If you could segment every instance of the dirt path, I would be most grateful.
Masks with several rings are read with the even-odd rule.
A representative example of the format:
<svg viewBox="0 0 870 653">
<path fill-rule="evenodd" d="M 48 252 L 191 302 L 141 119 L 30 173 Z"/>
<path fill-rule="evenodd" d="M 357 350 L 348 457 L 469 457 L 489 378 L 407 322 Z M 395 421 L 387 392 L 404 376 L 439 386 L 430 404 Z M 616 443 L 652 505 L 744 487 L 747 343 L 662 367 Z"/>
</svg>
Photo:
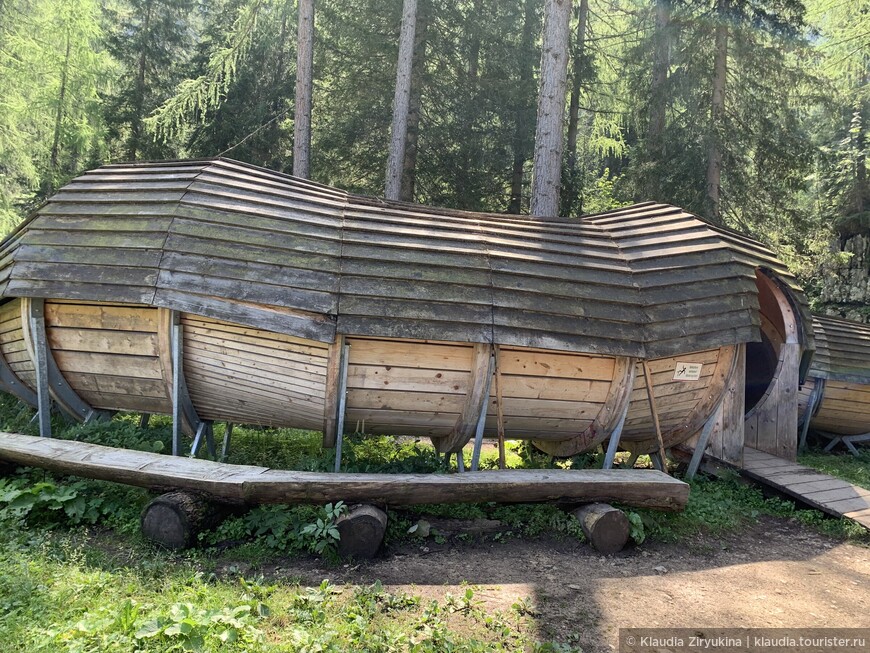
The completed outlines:
<svg viewBox="0 0 870 653">
<path fill-rule="evenodd" d="M 425 552 L 419 545 L 387 553 L 383 558 L 355 566 L 323 567 L 312 561 L 285 561 L 275 573 L 315 584 L 328 577 L 334 583 L 366 584 L 379 580 L 387 587 L 442 600 L 446 593 L 462 594 L 458 586 L 464 581 L 476 588 L 476 595 L 489 609 L 507 609 L 520 598 L 535 605 L 540 638 L 574 642 L 588 652 L 615 651 L 620 627 L 851 627 L 870 625 L 870 549 L 831 540 L 804 527 L 771 517 L 736 535 L 723 538 L 699 537 L 688 545 L 651 544 L 606 559 L 580 543 L 544 540 L 448 544 Z"/>
</svg>

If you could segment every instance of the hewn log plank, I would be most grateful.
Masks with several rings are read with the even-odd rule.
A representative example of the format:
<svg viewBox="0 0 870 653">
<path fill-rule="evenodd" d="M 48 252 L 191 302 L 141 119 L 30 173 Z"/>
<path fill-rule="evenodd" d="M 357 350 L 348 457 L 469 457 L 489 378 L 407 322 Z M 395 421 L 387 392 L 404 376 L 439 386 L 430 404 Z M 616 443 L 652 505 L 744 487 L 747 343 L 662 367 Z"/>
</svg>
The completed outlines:
<svg viewBox="0 0 870 653">
<path fill-rule="evenodd" d="M 200 491 L 222 500 L 241 503 L 323 503 L 340 500 L 390 505 L 412 505 L 424 503 L 461 503 L 485 500 L 503 503 L 556 501 L 617 502 L 631 506 L 680 511 L 685 505 L 690 491 L 687 484 L 651 470 L 511 470 L 454 474 L 345 474 L 284 471 L 118 449 L 80 442 L 48 439 L 9 433 L 0 433 L 0 459 L 23 465 L 37 466 L 57 472 L 158 489 L 184 489 Z"/>
</svg>

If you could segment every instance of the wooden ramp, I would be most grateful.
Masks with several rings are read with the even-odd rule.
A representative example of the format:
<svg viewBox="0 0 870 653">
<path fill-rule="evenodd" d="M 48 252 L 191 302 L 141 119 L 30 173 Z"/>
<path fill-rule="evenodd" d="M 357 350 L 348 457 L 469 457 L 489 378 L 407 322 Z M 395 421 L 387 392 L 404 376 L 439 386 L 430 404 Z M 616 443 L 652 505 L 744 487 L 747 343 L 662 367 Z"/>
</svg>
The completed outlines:
<svg viewBox="0 0 870 653">
<path fill-rule="evenodd" d="M 50 439 L 11 433 L 0 433 L 0 459 L 23 465 L 40 467 L 56 472 L 160 490 L 185 489 L 204 492 L 216 499 L 233 503 L 324 503 L 334 501 L 375 503 L 394 506 L 428 503 L 471 503 L 485 501 L 505 503 L 557 502 L 616 502 L 630 506 L 672 511 L 683 510 L 688 499 L 689 485 L 660 472 L 651 470 L 515 470 L 467 472 L 458 474 L 390 474 L 298 472 L 223 463 L 108 447 L 74 441 Z"/>
<path fill-rule="evenodd" d="M 768 486 L 801 502 L 835 517 L 846 517 L 870 530 L 870 491 L 813 469 L 746 446 L 744 450 L 744 465 L 741 473 L 745 476 Z"/>
</svg>

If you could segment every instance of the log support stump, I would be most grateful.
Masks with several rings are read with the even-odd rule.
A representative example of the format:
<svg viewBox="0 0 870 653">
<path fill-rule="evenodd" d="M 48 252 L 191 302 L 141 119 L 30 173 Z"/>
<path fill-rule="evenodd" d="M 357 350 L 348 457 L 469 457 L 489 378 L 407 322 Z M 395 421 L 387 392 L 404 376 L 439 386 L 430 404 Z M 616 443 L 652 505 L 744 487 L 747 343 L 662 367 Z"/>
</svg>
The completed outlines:
<svg viewBox="0 0 870 653">
<path fill-rule="evenodd" d="M 598 551 L 604 554 L 611 554 L 621 551 L 624 547 L 628 540 L 630 531 L 628 519 L 624 512 L 607 504 L 601 503 L 592 503 L 578 508 L 572 513 L 580 523 L 583 531 L 592 546 Z"/>
<path fill-rule="evenodd" d="M 199 533 L 217 525 L 226 514 L 226 510 L 208 499 L 204 494 L 188 491 L 173 491 L 162 495 L 152 500 L 144 509 L 141 516 L 141 529 L 145 538 L 168 549 L 187 549 L 196 545 Z"/>
<path fill-rule="evenodd" d="M 384 511 L 374 506 L 366 504 L 352 506 L 349 511 L 336 520 L 336 527 L 341 535 L 338 544 L 338 553 L 342 558 L 369 559 L 375 556 L 383 540 L 387 524 L 387 516 Z"/>
</svg>

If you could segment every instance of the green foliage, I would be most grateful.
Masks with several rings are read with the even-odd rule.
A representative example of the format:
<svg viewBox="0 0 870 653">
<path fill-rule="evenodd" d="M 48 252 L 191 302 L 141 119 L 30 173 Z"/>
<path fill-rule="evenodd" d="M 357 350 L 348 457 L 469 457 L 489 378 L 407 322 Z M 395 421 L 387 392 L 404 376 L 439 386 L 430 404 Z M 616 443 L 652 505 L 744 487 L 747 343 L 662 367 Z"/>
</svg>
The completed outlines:
<svg viewBox="0 0 870 653">
<path fill-rule="evenodd" d="M 32 525 L 50 527 L 101 524 L 112 526 L 122 532 L 131 532 L 138 527 L 138 517 L 148 495 L 143 491 L 114 484 L 79 480 L 57 479 L 37 471 L 29 471 L 12 477 L 0 478 L 0 522 L 11 520 L 23 520 Z"/>
<path fill-rule="evenodd" d="M 833 454 L 816 451 L 808 451 L 799 455 L 798 460 L 801 464 L 815 468 L 823 472 L 870 490 L 870 452 L 865 449 L 859 449 L 860 455 L 855 457 L 850 453 Z"/>
<path fill-rule="evenodd" d="M 204 609 L 188 603 L 170 605 L 168 614 L 145 623 L 137 629 L 134 636 L 137 640 L 154 639 L 168 641 L 186 651 L 209 650 L 226 644 L 247 643 L 260 643 L 264 639 L 262 631 L 256 628 L 257 621 L 268 615 L 268 608 L 260 602 L 255 606 L 244 604 L 233 608 L 213 609 Z"/>
</svg>

